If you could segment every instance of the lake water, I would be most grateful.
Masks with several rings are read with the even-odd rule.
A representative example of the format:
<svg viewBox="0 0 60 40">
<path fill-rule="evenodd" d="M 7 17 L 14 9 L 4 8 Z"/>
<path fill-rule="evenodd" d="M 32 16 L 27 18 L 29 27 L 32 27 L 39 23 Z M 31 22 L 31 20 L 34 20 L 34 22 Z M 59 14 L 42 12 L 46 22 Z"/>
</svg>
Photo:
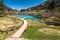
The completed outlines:
<svg viewBox="0 0 60 40">
<path fill-rule="evenodd" d="M 18 17 L 26 19 L 36 20 L 40 20 L 40 19 L 30 15 L 25 15 L 21 14 L 16 16 L 18 16 Z"/>
</svg>

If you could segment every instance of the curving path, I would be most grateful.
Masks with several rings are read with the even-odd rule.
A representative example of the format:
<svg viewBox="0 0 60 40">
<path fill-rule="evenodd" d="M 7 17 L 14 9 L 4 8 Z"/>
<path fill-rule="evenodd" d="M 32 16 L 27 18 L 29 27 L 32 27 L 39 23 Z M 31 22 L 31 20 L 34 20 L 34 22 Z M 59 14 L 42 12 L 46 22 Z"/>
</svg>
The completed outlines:
<svg viewBox="0 0 60 40">
<path fill-rule="evenodd" d="M 16 33 L 14 33 L 11 37 L 6 39 L 7 40 L 22 40 L 18 37 L 21 37 L 24 31 L 26 30 L 27 26 L 27 21 L 22 18 L 21 19 L 24 23 Z"/>
</svg>

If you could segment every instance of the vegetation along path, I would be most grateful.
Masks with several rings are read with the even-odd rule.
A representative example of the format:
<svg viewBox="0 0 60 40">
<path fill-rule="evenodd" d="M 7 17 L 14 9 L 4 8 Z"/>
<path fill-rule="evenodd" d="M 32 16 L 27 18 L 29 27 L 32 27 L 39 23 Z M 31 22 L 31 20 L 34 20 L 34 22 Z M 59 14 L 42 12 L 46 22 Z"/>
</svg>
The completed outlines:
<svg viewBox="0 0 60 40">
<path fill-rule="evenodd" d="M 23 20 L 23 24 L 24 23 L 19 30 L 15 33 L 9 38 L 5 39 L 8 40 L 22 40 L 18 37 L 22 37 L 21 36 L 27 27 L 27 21 L 22 18 L 20 19 Z"/>
</svg>

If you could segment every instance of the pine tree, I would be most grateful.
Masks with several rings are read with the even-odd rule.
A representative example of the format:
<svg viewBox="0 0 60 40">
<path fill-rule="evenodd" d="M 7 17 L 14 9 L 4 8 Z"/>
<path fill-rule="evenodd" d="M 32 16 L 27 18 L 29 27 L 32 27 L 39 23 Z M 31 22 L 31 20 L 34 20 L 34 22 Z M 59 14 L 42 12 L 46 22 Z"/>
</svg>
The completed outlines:
<svg viewBox="0 0 60 40">
<path fill-rule="evenodd" d="M 5 0 L 0 0 L 0 14 L 3 14 L 4 12 L 4 5 L 3 1 Z"/>
<path fill-rule="evenodd" d="M 55 10 L 56 6 L 55 0 L 52 0 L 51 4 L 49 5 L 48 9 L 51 11 Z"/>
</svg>

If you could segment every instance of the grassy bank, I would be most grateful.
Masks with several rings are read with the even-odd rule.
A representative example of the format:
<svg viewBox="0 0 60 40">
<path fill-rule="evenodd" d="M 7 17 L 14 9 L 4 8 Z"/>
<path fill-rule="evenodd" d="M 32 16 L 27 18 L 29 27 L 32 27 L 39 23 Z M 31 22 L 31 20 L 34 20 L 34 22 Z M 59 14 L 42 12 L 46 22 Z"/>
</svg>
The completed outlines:
<svg viewBox="0 0 60 40">
<path fill-rule="evenodd" d="M 26 30 L 22 36 L 23 38 L 33 40 L 60 40 L 60 30 L 57 28 L 49 27 L 49 25 L 42 23 L 42 21 L 37 20 L 39 21 L 33 20 L 35 21 L 30 20 L 26 20 L 28 21 L 28 26 Z"/>
</svg>

